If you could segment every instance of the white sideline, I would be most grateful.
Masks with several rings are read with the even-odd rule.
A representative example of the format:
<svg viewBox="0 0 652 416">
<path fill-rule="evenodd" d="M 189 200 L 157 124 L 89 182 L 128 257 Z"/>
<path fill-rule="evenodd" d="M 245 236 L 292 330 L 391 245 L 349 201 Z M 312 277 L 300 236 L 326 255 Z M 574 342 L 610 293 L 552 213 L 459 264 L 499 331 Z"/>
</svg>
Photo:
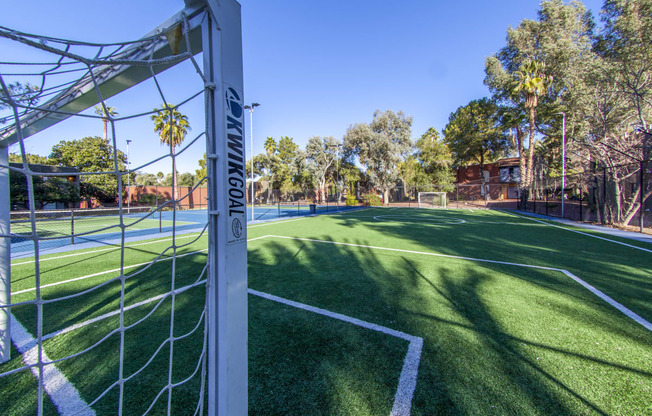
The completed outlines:
<svg viewBox="0 0 652 416">
<path fill-rule="evenodd" d="M 416 387 L 418 371 L 423 343 L 423 339 L 419 337 L 407 334 L 402 332 L 337 313 L 322 309 L 251 289 L 247 289 L 249 293 L 260 297 L 311 312 L 349 323 L 358 326 L 409 341 L 408 351 L 405 357 L 394 401 L 390 416 L 406 416 L 410 415 L 411 406 L 414 393 Z"/>
<path fill-rule="evenodd" d="M 616 240 L 612 240 L 607 238 L 587 233 L 562 226 L 553 224 L 543 221 L 527 216 L 521 215 L 511 212 L 507 211 L 499 210 L 500 212 L 504 212 L 515 216 L 533 221 L 552 227 L 558 228 L 586 236 L 610 242 L 618 244 L 632 248 L 650 253 L 652 253 L 652 250 L 640 247 L 622 242 Z"/>
<path fill-rule="evenodd" d="M 270 237 L 322 243 L 380 250 L 432 256 L 449 258 L 488 263 L 514 266 L 555 271 L 563 273 L 584 287 L 616 309 L 648 330 L 652 332 L 652 323 L 646 320 L 642 317 L 591 285 L 565 269 L 515 263 L 466 257 L 426 252 L 364 245 L 329 241 L 304 238 L 280 236 L 271 235 Z"/>
<path fill-rule="evenodd" d="M 57 408 L 59 414 L 65 416 L 72 415 L 93 416 L 96 414 L 80 396 L 78 391 L 58 369 L 52 364 L 43 364 L 43 388 Z M 13 342 L 22 356 L 23 362 L 27 365 L 37 365 L 39 361 L 38 358 L 38 346 L 36 341 L 14 316 L 10 313 L 11 337 Z M 36 366 L 31 368 L 32 373 L 39 379 L 39 368 Z M 42 351 L 42 362 L 46 363 L 50 361 L 45 352 L 46 351 Z"/>
</svg>

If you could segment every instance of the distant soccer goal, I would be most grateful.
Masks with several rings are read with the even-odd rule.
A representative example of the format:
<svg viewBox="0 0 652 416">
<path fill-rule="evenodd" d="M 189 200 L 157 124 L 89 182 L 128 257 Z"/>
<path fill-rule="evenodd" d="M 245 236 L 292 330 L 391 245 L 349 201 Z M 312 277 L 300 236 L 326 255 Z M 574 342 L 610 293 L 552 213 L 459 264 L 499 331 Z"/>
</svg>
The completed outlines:
<svg viewBox="0 0 652 416">
<path fill-rule="evenodd" d="M 446 192 L 419 192 L 418 197 L 418 208 L 447 208 L 447 199 Z"/>
<path fill-rule="evenodd" d="M 54 38 L 0 27 L 0 47 L 11 43 L 0 64 L 0 298 L 0 414 L 177 414 L 244 415 L 247 411 L 247 294 L 243 87 L 240 6 L 236 0 L 186 0 L 187 7 L 140 39 L 128 42 L 102 43 Z M 184 158 L 195 161 L 204 154 L 208 173 L 199 183 L 208 187 L 208 209 L 192 231 L 177 212 L 193 193 L 181 197 L 174 191 L 152 209 L 129 208 L 125 185 L 129 174 L 141 169 L 166 169 L 173 173 Z M 109 162 L 100 168 L 62 172 L 36 170 L 25 149 L 48 148 L 43 141 L 98 129 Z M 114 208 L 107 211 L 74 211 L 37 212 L 43 192 L 73 189 Z M 131 142 L 144 154 L 137 166 L 130 167 L 120 149 Z M 21 259 L 11 254 L 17 243 L 30 249 Z M 56 239 L 71 243 L 52 252 L 47 243 Z M 111 233 L 112 241 L 92 242 L 94 235 Z M 187 117 L 185 137 L 179 145 L 181 117 Z M 21 195 L 20 205 L 10 199 L 8 190 Z M 163 212 L 169 232 L 160 234 Z M 10 151 L 20 159 L 9 164 Z M 10 213 L 18 205 L 21 213 Z"/>
</svg>

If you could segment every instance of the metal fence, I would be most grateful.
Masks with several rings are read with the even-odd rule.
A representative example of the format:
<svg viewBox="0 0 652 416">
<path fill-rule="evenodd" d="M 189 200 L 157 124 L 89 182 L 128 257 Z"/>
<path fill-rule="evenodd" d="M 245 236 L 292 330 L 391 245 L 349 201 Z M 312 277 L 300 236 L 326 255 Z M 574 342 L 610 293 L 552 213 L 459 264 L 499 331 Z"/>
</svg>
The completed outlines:
<svg viewBox="0 0 652 416">
<path fill-rule="evenodd" d="M 519 209 L 531 212 L 579 221 L 592 222 L 615 225 L 627 228 L 635 228 L 642 232 L 646 228 L 652 228 L 652 199 L 648 197 L 652 188 L 652 175 L 644 163 L 633 163 L 610 167 L 593 167 L 589 171 L 567 175 L 565 179 L 565 189 L 562 190 L 562 177 L 538 179 L 534 181 L 532 188 L 526 193 L 527 197 L 519 205 Z M 644 198 L 643 209 L 641 209 L 641 190 Z"/>
</svg>

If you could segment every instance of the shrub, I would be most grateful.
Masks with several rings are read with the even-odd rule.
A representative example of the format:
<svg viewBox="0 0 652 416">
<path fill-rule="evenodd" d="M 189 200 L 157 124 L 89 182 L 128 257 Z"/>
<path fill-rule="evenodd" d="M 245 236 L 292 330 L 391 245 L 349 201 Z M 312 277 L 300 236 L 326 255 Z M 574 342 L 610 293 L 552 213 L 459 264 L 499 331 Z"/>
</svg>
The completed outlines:
<svg viewBox="0 0 652 416">
<path fill-rule="evenodd" d="M 349 206 L 357 206 L 358 204 L 358 202 L 354 195 L 352 193 L 348 193 L 346 197 L 346 205 Z"/>
<path fill-rule="evenodd" d="M 363 199 L 365 207 L 366 206 L 381 206 L 383 205 L 380 196 L 373 193 L 366 193 L 368 194 L 363 194 Z"/>
</svg>

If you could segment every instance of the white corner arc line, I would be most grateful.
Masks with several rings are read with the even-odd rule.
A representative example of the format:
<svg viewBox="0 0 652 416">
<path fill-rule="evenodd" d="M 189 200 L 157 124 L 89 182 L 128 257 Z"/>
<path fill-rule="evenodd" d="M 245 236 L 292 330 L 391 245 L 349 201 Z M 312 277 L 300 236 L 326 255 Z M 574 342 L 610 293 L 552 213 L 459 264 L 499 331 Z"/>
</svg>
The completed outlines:
<svg viewBox="0 0 652 416">
<path fill-rule="evenodd" d="M 43 367 L 43 388 L 57 408 L 59 414 L 65 416 L 70 415 L 93 416 L 96 414 L 81 397 L 79 392 L 57 368 L 54 364 L 45 364 Z M 38 365 L 38 347 L 35 340 L 32 336 L 12 314 L 10 314 L 11 326 L 11 337 L 18 351 L 21 353 L 23 361 L 26 365 Z M 38 367 L 32 367 L 31 371 L 38 379 L 39 375 L 39 371 Z M 50 360 L 43 350 L 42 357 L 42 361 L 48 363 Z"/>
<path fill-rule="evenodd" d="M 379 332 L 405 340 L 409 342 L 408 351 L 405 357 L 394 401 L 390 416 L 409 416 L 411 408 L 414 392 L 416 388 L 418 371 L 423 343 L 423 339 L 419 337 L 411 335 L 379 325 L 371 323 L 355 318 L 308 305 L 262 292 L 257 291 L 253 289 L 247 289 L 250 294 L 280 303 L 342 321 L 371 330 Z"/>
<path fill-rule="evenodd" d="M 414 254 L 457 259 L 478 262 L 497 264 L 554 271 L 563 273 L 581 285 L 628 317 L 652 332 L 652 323 L 646 320 L 642 317 L 593 286 L 566 270 L 558 268 L 499 261 L 495 260 L 479 259 L 467 257 L 449 255 L 437 253 L 423 252 L 399 249 L 338 242 L 329 241 L 295 237 L 277 236 L 269 236 L 276 238 L 297 240 L 355 247 L 407 253 Z"/>
<path fill-rule="evenodd" d="M 512 215 L 522 218 L 537 222 L 548 226 L 561 229 L 579 234 L 598 239 L 618 244 L 650 253 L 652 253 L 652 250 L 640 247 L 622 242 L 591 234 L 558 225 L 552 224 L 527 216 L 521 215 L 514 213 L 500 210 L 501 212 L 505 212 Z"/>
</svg>

